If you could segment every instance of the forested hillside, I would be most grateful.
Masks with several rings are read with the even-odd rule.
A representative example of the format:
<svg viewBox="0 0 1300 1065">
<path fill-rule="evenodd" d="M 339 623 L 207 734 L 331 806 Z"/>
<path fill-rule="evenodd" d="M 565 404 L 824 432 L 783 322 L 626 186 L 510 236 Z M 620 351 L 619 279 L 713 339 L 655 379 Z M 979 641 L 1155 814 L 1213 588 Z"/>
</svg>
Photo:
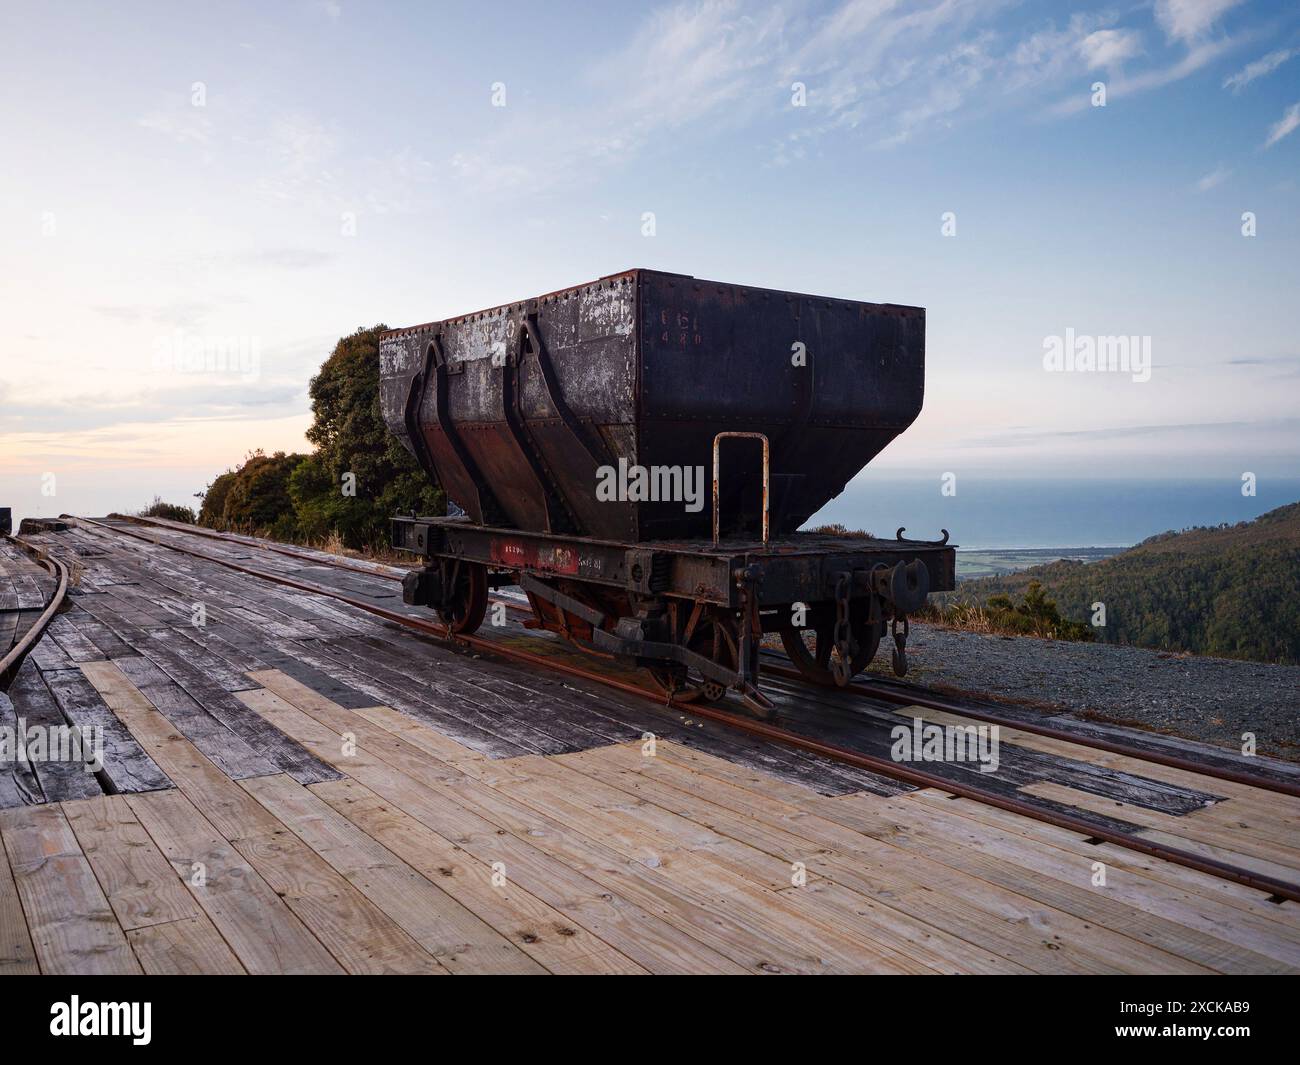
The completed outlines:
<svg viewBox="0 0 1300 1065">
<path fill-rule="evenodd" d="M 1005 576 L 965 581 L 950 598 L 983 605 L 993 595 L 1022 595 L 1034 580 L 1058 603 L 1062 617 L 1089 623 L 1096 603 L 1105 604 L 1105 626 L 1095 629 L 1097 640 L 1271 662 L 1300 663 L 1300 502 L 1269 512 L 1250 522 L 1159 534 L 1116 556 L 1092 563 L 1061 561 Z"/>
</svg>

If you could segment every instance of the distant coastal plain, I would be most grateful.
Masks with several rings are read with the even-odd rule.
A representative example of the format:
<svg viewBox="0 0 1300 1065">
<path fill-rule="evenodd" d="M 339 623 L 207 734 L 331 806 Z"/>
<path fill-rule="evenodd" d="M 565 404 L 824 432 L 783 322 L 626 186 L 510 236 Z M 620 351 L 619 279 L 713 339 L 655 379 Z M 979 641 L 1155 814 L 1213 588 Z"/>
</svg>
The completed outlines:
<svg viewBox="0 0 1300 1065">
<path fill-rule="evenodd" d="M 1005 575 L 1062 559 L 1083 562 L 1094 562 L 1120 553 L 1125 548 L 1115 547 L 1091 547 L 1087 548 L 1049 548 L 958 550 L 956 559 L 958 580 Z"/>
</svg>

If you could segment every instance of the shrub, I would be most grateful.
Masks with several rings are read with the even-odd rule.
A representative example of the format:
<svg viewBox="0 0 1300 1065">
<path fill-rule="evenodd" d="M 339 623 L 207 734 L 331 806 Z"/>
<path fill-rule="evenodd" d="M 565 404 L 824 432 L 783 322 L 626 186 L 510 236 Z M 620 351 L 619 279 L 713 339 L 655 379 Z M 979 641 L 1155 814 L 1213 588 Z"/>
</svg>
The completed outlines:
<svg viewBox="0 0 1300 1065">
<path fill-rule="evenodd" d="M 166 503 L 159 496 L 155 496 L 151 504 L 141 511 L 140 515 L 146 517 L 154 517 L 189 524 L 195 524 L 196 518 L 194 510 L 188 506 Z"/>
<path fill-rule="evenodd" d="M 302 455 L 277 452 L 269 456 L 258 450 L 249 455 L 240 467 L 221 475 L 205 495 L 201 515 L 204 524 L 217 528 L 250 532 L 265 532 L 277 538 L 292 539 L 298 535 L 296 512 L 288 488 L 293 471 L 306 457 Z"/>
</svg>

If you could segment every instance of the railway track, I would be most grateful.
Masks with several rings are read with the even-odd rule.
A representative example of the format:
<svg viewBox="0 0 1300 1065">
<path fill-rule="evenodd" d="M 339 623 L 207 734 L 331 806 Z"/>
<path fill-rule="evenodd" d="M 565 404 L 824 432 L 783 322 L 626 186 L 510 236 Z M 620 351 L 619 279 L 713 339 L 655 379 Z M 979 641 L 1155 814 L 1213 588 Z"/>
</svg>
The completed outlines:
<svg viewBox="0 0 1300 1065">
<path fill-rule="evenodd" d="M 177 544 L 170 539 L 86 518 L 74 519 L 82 524 L 165 548 L 251 576 L 339 601 L 391 622 L 459 646 L 559 672 L 658 703 L 715 723 L 921 788 L 933 788 L 1029 818 L 1258 890 L 1277 900 L 1300 901 L 1300 885 L 1197 853 L 1112 829 L 1096 821 L 1001 794 L 921 768 L 815 738 L 715 706 L 695 702 L 683 703 L 637 684 L 476 635 L 453 633 L 446 625 L 402 613 L 328 587 Z M 1231 766 L 1196 761 L 1111 740 L 1029 722 L 986 707 L 974 707 L 909 686 L 853 684 L 847 690 L 857 696 L 928 708 L 1063 740 L 1083 746 L 1291 796 L 1300 795 L 1300 789 L 1291 782 L 1248 773 Z M 400 570 L 375 564 L 366 565 L 228 534 L 149 519 L 129 518 L 132 523 L 225 541 L 373 577 L 400 580 Z M 767 667 L 782 677 L 798 678 L 798 674 L 783 667 Z M 505 605 L 531 613 L 517 603 Z"/>
<path fill-rule="evenodd" d="M 1235 764 L 1231 755 L 1205 755 L 1199 760 L 1107 738 L 1042 723 L 992 707 L 936 693 L 917 684 L 874 677 L 869 680 L 858 680 L 841 690 L 852 696 L 938 711 L 1194 773 L 1300 798 L 1300 783 L 1252 772 Z M 158 519 L 113 515 L 112 517 L 253 548 L 315 564 L 327 565 L 359 574 L 400 582 L 404 570 L 380 563 L 361 564 L 319 552 L 305 551 L 248 537 Z M 773 651 L 764 665 L 764 673 L 806 685 L 808 681 L 779 654 Z M 533 616 L 530 608 L 509 597 L 494 598 L 509 610 L 525 616 Z M 464 639 L 435 623 L 438 633 L 444 638 Z"/>
<path fill-rule="evenodd" d="M 40 614 L 25 632 L 0 659 L 0 690 L 6 689 L 25 657 L 40 639 L 51 621 L 64 604 L 70 581 L 70 575 L 67 567 L 62 561 L 16 537 L 6 536 L 4 539 L 29 555 L 55 578 L 56 584 L 49 600 Z"/>
</svg>

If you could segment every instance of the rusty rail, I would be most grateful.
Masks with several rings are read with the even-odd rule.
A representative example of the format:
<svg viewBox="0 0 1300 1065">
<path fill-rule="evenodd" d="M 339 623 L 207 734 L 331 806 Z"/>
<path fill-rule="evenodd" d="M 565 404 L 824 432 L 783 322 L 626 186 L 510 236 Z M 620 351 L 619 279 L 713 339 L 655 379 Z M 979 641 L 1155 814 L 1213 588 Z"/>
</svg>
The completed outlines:
<svg viewBox="0 0 1300 1065">
<path fill-rule="evenodd" d="M 69 573 L 66 565 L 52 555 L 15 537 L 4 537 L 30 555 L 57 578 L 56 587 L 42 612 L 19 641 L 13 645 L 0 661 L 0 682 L 6 686 L 27 654 L 44 633 L 49 623 L 64 604 L 69 583 Z"/>
<path fill-rule="evenodd" d="M 1226 766 L 1211 764 L 1099 737 L 1083 737 L 1067 729 L 1026 721 L 923 692 L 894 691 L 883 685 L 852 684 L 838 690 L 860 697 L 944 712 L 1127 757 L 1294 797 L 1300 797 L 1300 783 L 1265 778 Z M 765 673 L 785 679 L 803 680 L 797 670 L 769 664 L 762 667 Z"/>
<path fill-rule="evenodd" d="M 807 737 L 763 722 L 698 703 L 680 704 L 670 698 L 666 704 L 695 717 L 705 718 L 760 737 L 923 788 L 929 788 L 970 799 L 1073 832 L 1255 889 L 1279 898 L 1300 903 L 1300 886 L 1188 851 L 1102 827 L 1084 818 L 1037 806 L 1018 799 L 997 795 L 931 772 Z M 410 617 L 321 586 L 248 567 L 122 528 L 79 517 L 82 522 L 277 583 L 331 598 L 412 629 L 518 661 L 541 665 L 662 704 L 662 697 L 638 686 L 475 636 L 451 634 L 445 626 Z"/>
</svg>

